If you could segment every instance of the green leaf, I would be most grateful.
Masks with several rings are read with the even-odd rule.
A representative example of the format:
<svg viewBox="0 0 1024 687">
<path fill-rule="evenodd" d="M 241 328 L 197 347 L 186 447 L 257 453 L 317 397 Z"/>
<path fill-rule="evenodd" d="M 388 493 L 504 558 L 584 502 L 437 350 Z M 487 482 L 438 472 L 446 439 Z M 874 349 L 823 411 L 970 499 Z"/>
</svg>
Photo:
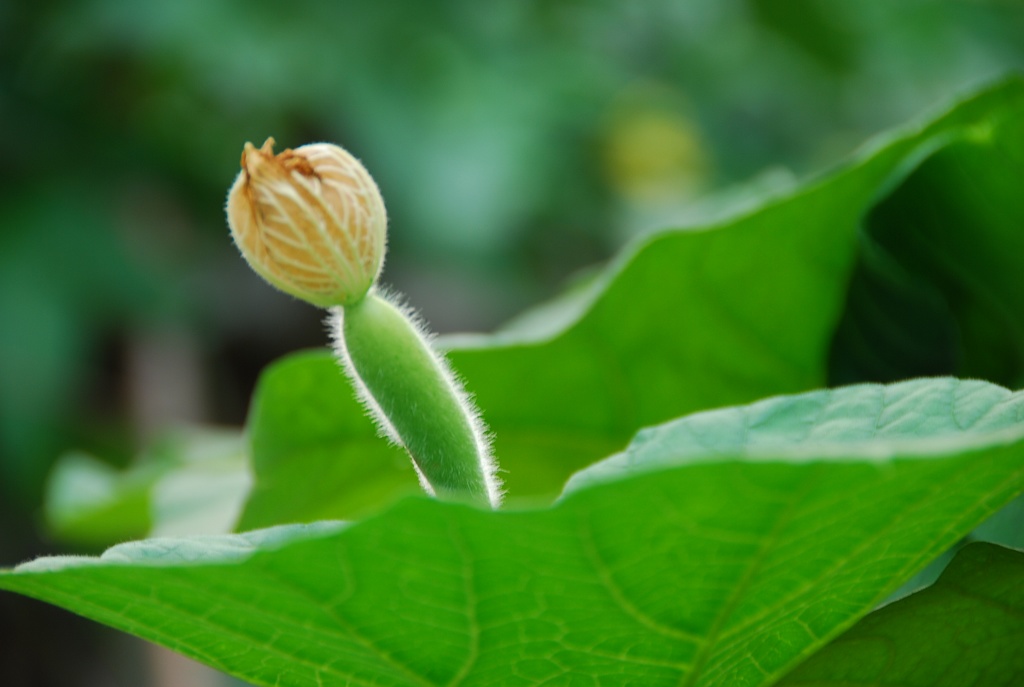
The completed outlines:
<svg viewBox="0 0 1024 687">
<path fill-rule="evenodd" d="M 987 441 L 993 433 L 1014 425 L 1024 414 L 1024 396 L 985 382 L 950 378 L 917 379 L 891 385 L 864 384 L 767 399 L 750 405 L 702 412 L 639 432 L 626 451 L 600 462 L 572 476 L 565 490 L 569 492 L 597 482 L 606 482 L 691 461 L 704 461 L 742 456 L 754 461 L 787 457 L 791 462 L 833 456 L 855 455 L 886 460 L 893 454 L 933 453 L 972 445 L 978 436 Z"/>
<path fill-rule="evenodd" d="M 1024 131 L 1018 115 L 1015 122 L 997 115 L 972 127 L 967 137 L 947 143 L 928 158 L 894 190 L 873 207 L 865 223 L 864 244 L 847 309 L 839 329 L 833 363 L 837 365 L 835 381 L 848 381 L 853 366 L 856 380 L 890 381 L 912 374 L 955 374 L 962 377 L 980 377 L 1016 388 L 1024 382 L 1024 286 L 1019 278 L 1024 247 L 1024 206 L 1019 191 L 1024 165 Z M 878 255 L 887 256 L 889 265 L 879 264 Z M 891 273 L 897 271 L 901 277 L 893 281 Z M 868 369 L 855 369 L 866 361 Z"/>
<path fill-rule="evenodd" d="M 1024 176 L 1024 145 L 1018 127 L 1024 116 L 1024 80 L 1011 79 L 960 103 L 946 113 L 876 141 L 841 168 L 824 177 L 769 196 L 707 226 L 663 232 L 635 243 L 594 279 L 522 328 L 490 337 L 452 341 L 451 359 L 495 435 L 494 445 L 511 505 L 549 501 L 573 472 L 625 446 L 636 430 L 696 411 L 822 387 L 837 370 L 850 370 L 848 381 L 867 369 L 835 329 L 847 310 L 859 307 L 859 288 L 848 289 L 863 248 L 882 240 L 865 235 L 864 224 L 885 197 L 923 201 L 942 195 L 944 206 L 956 209 L 960 219 L 943 223 L 939 259 L 958 252 L 983 298 L 952 300 L 964 282 L 951 267 L 939 280 L 932 269 L 908 263 L 883 276 L 882 286 L 911 282 L 899 295 L 911 308 L 925 304 L 938 319 L 924 319 L 910 333 L 914 338 L 898 361 L 916 361 L 936 332 L 970 347 L 969 370 L 1016 370 L 1017 336 L 999 339 L 1024 319 L 1024 296 L 1018 294 L 1022 250 L 1000 248 L 1000 243 L 1024 208 L 1010 181 Z M 274 382 L 262 384 L 250 428 L 254 436 L 274 437 L 274 451 L 254 440 L 257 487 L 242 519 L 245 527 L 353 516 L 403 493 L 413 480 L 391 449 L 371 447 L 374 431 L 353 402 L 325 400 L 332 394 L 348 395 L 326 354 L 307 353 L 281 362 L 267 373 Z M 336 426 L 316 449 L 297 447 L 308 439 L 287 423 L 277 422 L 271 431 L 261 408 L 290 406 L 294 425 Z M 927 222 L 906 225 L 912 236 L 903 237 L 895 210 L 877 214 L 891 253 L 905 259 L 896 239 L 915 247 Z M 961 160 L 973 171 L 990 160 L 999 174 L 977 174 L 971 183 L 956 184 L 953 170 Z M 960 353 L 939 354 L 940 367 Z M 979 208 L 979 222 L 961 212 Z M 365 481 L 349 479 L 357 470 Z"/>
<path fill-rule="evenodd" d="M 350 519 L 367 514 L 405 495 L 419 492 L 419 486 L 408 456 L 377 434 L 370 419 L 366 417 L 337 361 L 330 353 L 316 351 L 290 355 L 264 371 L 256 388 L 248 423 L 254 470 L 258 476 L 238 529 L 253 529 L 262 525 L 339 518 Z"/>
<path fill-rule="evenodd" d="M 552 508 L 519 512 L 487 512 L 415 496 L 355 525 L 288 526 L 244 535 L 142 542 L 116 547 L 100 559 L 44 558 L 0 575 L 0 587 L 52 602 L 172 648 L 257 684 L 282 686 L 547 684 L 767 686 L 874 608 L 888 593 L 1024 489 L 1024 395 L 983 383 L 938 379 L 882 387 L 867 385 L 775 399 L 746 408 L 703 414 L 645 433 L 627 454 L 634 462 L 612 482 L 576 480 L 574 489 Z M 743 418 L 748 432 L 737 439 L 735 418 Z"/>
<path fill-rule="evenodd" d="M 47 527 L 58 538 L 66 542 L 88 545 L 108 545 L 114 542 L 143 537 L 148 534 L 152 525 L 149 506 L 149 491 L 156 477 L 151 470 L 134 470 L 124 473 L 91 455 L 79 452 L 72 452 L 62 456 L 54 466 L 46 484 L 45 515 Z"/>
<path fill-rule="evenodd" d="M 157 536 L 226 532 L 234 527 L 252 481 L 241 435 L 236 431 L 193 428 L 169 432 L 162 436 L 127 469 L 119 471 L 94 457 L 80 453 L 70 453 L 58 460 L 48 479 L 44 513 L 48 527 L 55 536 L 67 542 L 88 546 L 108 545 L 114 542 L 148 535 Z"/>
<path fill-rule="evenodd" d="M 902 687 L 958 687 L 976 685 L 1013 687 L 1024 681 L 1024 553 L 988 544 L 974 544 L 963 548 L 934 586 L 874 612 L 791 673 L 780 685 L 788 687 L 834 687 L 853 685 L 860 687 L 895 685 Z"/>
</svg>

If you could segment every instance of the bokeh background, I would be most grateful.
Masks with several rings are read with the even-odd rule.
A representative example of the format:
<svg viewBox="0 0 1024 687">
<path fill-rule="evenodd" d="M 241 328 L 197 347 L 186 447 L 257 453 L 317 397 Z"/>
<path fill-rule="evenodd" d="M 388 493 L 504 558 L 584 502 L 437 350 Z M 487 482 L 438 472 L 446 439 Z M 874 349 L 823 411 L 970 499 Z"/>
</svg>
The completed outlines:
<svg viewBox="0 0 1024 687">
<path fill-rule="evenodd" d="M 60 454 L 77 447 L 122 466 L 164 426 L 185 423 L 241 425 L 256 376 L 264 364 L 289 351 L 325 343 L 321 312 L 267 288 L 241 261 L 226 232 L 222 206 L 244 142 L 275 136 L 280 148 L 323 140 L 341 143 L 364 161 L 381 186 L 390 214 L 390 250 L 384 279 L 404 292 L 437 331 L 487 330 L 547 296 L 645 230 L 695 223 L 755 190 L 778 188 L 839 161 L 871 134 L 903 121 L 981 81 L 1024 67 L 1024 4 L 1011 0 L 861 0 L 636 0 L 433 0 L 322 1 L 224 0 L 0 0 L 0 566 L 70 547 L 43 526 L 40 506 L 48 470 Z M 6 687 L 226 686 L 238 684 L 118 634 L 23 598 L 0 595 L 0 683 Z"/>
</svg>

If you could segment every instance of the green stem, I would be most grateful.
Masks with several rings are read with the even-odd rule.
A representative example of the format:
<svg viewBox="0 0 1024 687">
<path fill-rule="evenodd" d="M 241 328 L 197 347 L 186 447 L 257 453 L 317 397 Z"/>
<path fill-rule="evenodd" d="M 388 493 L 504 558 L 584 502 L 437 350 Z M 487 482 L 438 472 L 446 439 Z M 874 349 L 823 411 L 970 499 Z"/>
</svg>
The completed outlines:
<svg viewBox="0 0 1024 687">
<path fill-rule="evenodd" d="M 430 345 L 411 315 L 382 296 L 372 292 L 358 303 L 332 310 L 332 329 L 337 353 L 363 401 L 384 432 L 408 451 L 425 489 L 440 498 L 496 507 L 500 498 L 485 431 L 475 409 L 443 359 Z"/>
</svg>

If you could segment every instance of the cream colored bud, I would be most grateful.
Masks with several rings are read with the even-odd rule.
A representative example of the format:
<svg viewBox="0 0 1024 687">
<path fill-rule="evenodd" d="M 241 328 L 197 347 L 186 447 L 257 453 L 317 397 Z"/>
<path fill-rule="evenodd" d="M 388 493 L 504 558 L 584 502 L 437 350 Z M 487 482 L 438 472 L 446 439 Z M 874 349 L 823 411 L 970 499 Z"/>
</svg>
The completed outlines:
<svg viewBox="0 0 1024 687">
<path fill-rule="evenodd" d="M 241 160 L 242 169 L 229 192 L 227 207 L 228 222 L 234 241 L 251 267 L 276 288 L 320 307 L 359 303 L 374 283 L 382 267 L 386 244 L 386 211 L 378 187 L 361 163 L 344 149 L 328 143 L 312 144 L 273 154 L 274 139 L 269 138 L 260 149 L 246 142 Z"/>
</svg>

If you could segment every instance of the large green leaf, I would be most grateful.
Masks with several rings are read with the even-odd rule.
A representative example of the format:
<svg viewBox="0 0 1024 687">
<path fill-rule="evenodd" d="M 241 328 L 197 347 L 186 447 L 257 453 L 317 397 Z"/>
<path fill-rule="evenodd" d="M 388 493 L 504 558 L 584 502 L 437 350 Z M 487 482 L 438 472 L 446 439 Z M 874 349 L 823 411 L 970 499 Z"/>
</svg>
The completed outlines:
<svg viewBox="0 0 1024 687">
<path fill-rule="evenodd" d="M 848 288 L 865 246 L 891 271 L 868 275 L 884 301 L 921 313 L 906 354 L 900 342 L 881 342 L 897 349 L 885 355 L 882 377 L 900 377 L 889 369 L 892 359 L 916 361 L 938 336 L 954 348 L 934 354 L 936 371 L 962 356 L 966 370 L 996 370 L 1002 379 L 1017 367 L 1014 333 L 1024 319 L 1024 297 L 1017 297 L 1022 251 L 999 247 L 1024 211 L 1024 196 L 1012 192 L 1010 180 L 1024 176 L 1024 83 L 1019 78 L 991 88 L 927 122 L 879 139 L 837 172 L 748 206 L 741 213 L 695 229 L 661 232 L 635 244 L 571 298 L 533 320 L 544 324 L 526 335 L 523 330 L 461 342 L 450 352 L 454 367 L 465 378 L 495 436 L 496 449 L 511 503 L 552 498 L 566 477 L 610 452 L 620 450 L 637 429 L 692 412 L 820 387 L 831 377 L 854 379 L 877 368 L 858 356 L 857 338 L 867 326 L 868 335 L 889 325 L 884 317 L 843 316 L 850 309 L 859 312 L 878 301 Z M 392 498 L 411 483 L 395 472 L 400 461 L 384 447 L 355 452 L 372 442 L 373 429 L 352 402 L 312 403 L 292 392 L 299 386 L 318 399 L 345 393 L 325 353 L 284 360 L 261 388 L 251 426 L 258 484 L 242 522 L 248 528 L 324 517 L 349 518 L 376 498 Z M 955 266 L 946 270 L 898 261 L 922 241 L 921 232 L 940 221 L 942 241 L 932 248 Z M 924 202 L 942 195 L 942 204 L 917 223 L 898 221 L 905 214 L 908 199 Z M 306 440 L 302 425 L 337 427 L 315 450 L 292 450 Z M 991 161 L 998 174 L 978 174 L 962 185 L 953 172 L 961 161 L 973 171 Z M 260 409 L 295 405 L 289 412 L 294 423 L 274 423 Z M 327 498 L 297 499 L 293 494 L 317 479 L 316 491 Z M 957 299 L 965 284 L 976 285 L 984 297 Z M 889 196 L 905 213 L 874 211 Z M 943 207 L 957 210 L 957 220 L 943 215 Z M 961 356 L 956 341 L 963 341 L 971 354 Z M 257 438 L 273 435 L 273 450 Z M 359 465 L 338 466 L 358 454 Z"/>
<path fill-rule="evenodd" d="M 168 646 L 259 684 L 281 686 L 558 684 L 751 686 L 769 684 L 868 612 L 899 584 L 1024 489 L 1024 396 L 984 383 L 937 379 L 883 387 L 866 385 L 777 399 L 746 408 L 707 413 L 651 431 L 639 439 L 626 472 L 609 472 L 622 457 L 612 457 L 599 478 L 570 492 L 552 508 L 520 512 L 486 512 L 415 496 L 355 525 L 291 526 L 236 536 L 148 541 L 116 547 L 100 559 L 46 558 L 0 574 L 0 587 L 49 601 Z"/>
<path fill-rule="evenodd" d="M 972 544 L 961 551 L 935 585 L 919 593 L 874 612 L 791 673 L 781 684 L 787 687 L 836 687 L 854 685 L 861 687 L 962 687 L 966 685 L 984 685 L 988 687 L 1013 687 L 1024 683 L 1024 562 L 1024 553 L 987 544 Z"/>
</svg>

